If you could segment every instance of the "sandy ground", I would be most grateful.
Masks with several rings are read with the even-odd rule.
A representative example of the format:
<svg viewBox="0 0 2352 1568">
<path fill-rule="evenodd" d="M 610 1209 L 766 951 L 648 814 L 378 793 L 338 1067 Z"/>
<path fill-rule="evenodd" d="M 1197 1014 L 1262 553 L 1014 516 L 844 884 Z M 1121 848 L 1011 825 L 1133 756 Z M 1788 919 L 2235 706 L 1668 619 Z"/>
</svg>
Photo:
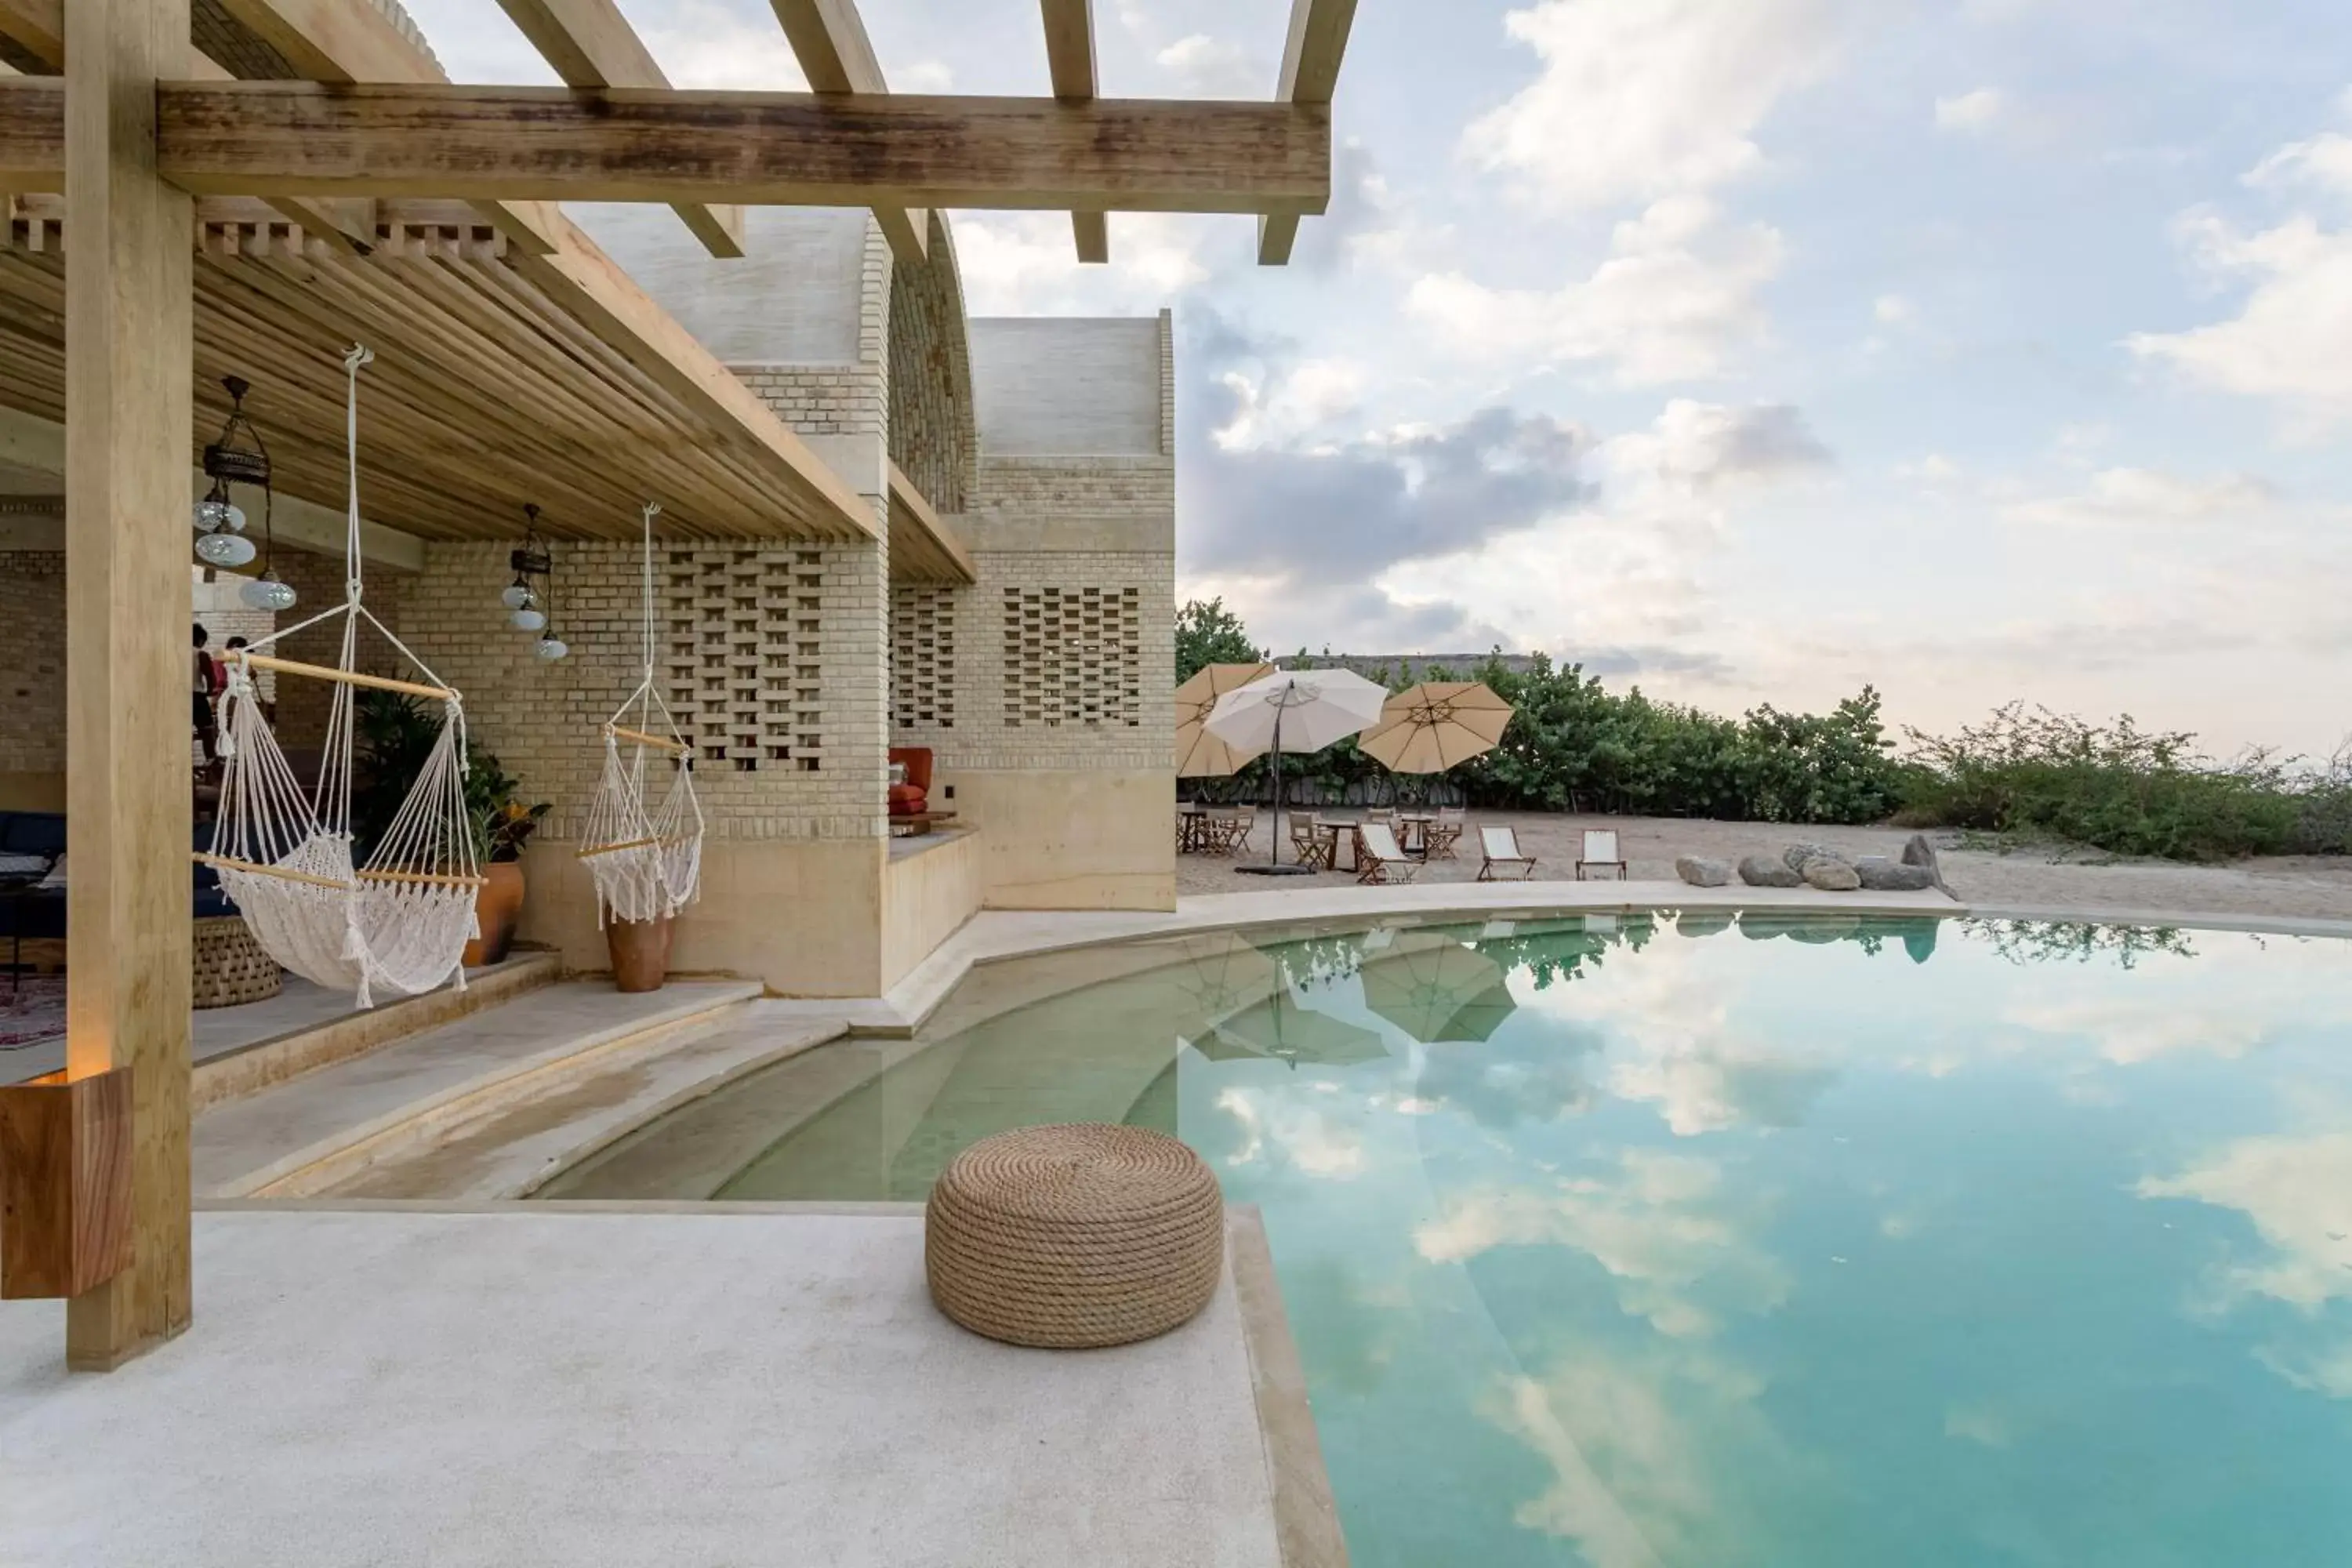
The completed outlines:
<svg viewBox="0 0 2352 1568">
<path fill-rule="evenodd" d="M 2161 861 L 2122 862 L 2090 852 L 2036 847 L 2000 852 L 1963 847 L 1957 834 L 1934 834 L 1948 881 L 1965 901 L 1976 906 L 2038 910 L 2134 911 L 2352 920 L 2352 858 L 2269 858 L 2210 868 Z M 1433 862 L 1422 874 L 1423 882 L 1474 879 L 1479 868 L 1475 825 L 1506 822 L 1516 828 L 1522 848 L 1538 858 L 1538 879 L 1571 877 L 1581 832 L 1588 827 L 1615 828 L 1635 879 L 1673 879 L 1675 857 L 1689 854 L 1735 860 L 1748 853 L 1775 853 L 1795 840 L 1822 842 L 1851 853 L 1897 856 L 1910 831 L 1874 827 L 1803 827 L 1690 819 L 1474 812 L 1456 860 Z M 1178 858 L 1179 894 L 1265 890 L 1267 882 L 1235 870 L 1240 860 L 1184 854 Z M 1342 847 L 1340 872 L 1318 874 L 1312 881 L 1336 884 L 1352 880 L 1349 851 Z M 1248 853 L 1262 861 L 1269 847 L 1264 812 Z M 1282 857 L 1293 858 L 1286 832 Z"/>
</svg>

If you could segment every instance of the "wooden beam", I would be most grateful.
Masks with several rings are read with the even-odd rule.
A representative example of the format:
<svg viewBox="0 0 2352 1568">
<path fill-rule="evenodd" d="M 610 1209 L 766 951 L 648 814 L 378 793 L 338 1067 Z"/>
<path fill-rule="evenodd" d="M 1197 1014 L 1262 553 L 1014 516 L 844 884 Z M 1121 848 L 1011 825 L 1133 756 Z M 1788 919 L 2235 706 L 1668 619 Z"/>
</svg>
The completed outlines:
<svg viewBox="0 0 2352 1568">
<path fill-rule="evenodd" d="M 1068 104 L 1093 101 L 1098 89 L 1091 0 L 1041 0 L 1052 88 L 1056 100 Z M 1083 263 L 1108 263 L 1108 254 L 1106 215 L 1100 212 L 1074 211 L 1071 216 L 1078 259 Z"/>
<path fill-rule="evenodd" d="M 568 219 L 562 219 L 562 244 L 554 255 L 514 258 L 514 270 L 540 289 L 603 342 L 697 414 L 724 430 L 739 430 L 793 471 L 818 501 L 820 531 L 877 537 L 881 531 L 868 506 L 786 426 L 750 387 L 639 289 L 627 275 Z"/>
<path fill-rule="evenodd" d="M 455 86 L 355 86 L 250 81 L 224 84 L 170 83 L 157 90 L 164 172 L 195 195 L 442 196 L 476 200 L 728 201 L 793 205 L 893 205 L 918 207 L 1321 213 L 1328 200 L 1328 110 L 1323 106 L 1104 100 L 1076 106 L 1042 99 L 950 98 Z M 10 151 L 5 115 L 0 117 L 0 160 Z"/>
<path fill-rule="evenodd" d="M 402 32 L 371 0 L 220 0 L 229 14 L 285 57 L 307 79 L 327 83 L 382 82 L 423 84 L 446 81 L 446 75 L 428 53 Z M 554 215 L 541 203 L 497 203 L 483 205 L 482 216 L 512 242 L 542 255 L 554 249 Z"/>
<path fill-rule="evenodd" d="M 772 0 L 773 8 L 812 91 L 820 95 L 879 94 L 889 90 L 854 0 Z M 927 213 L 878 204 L 872 211 L 898 262 L 917 266 L 927 258 L 929 224 Z"/>
<path fill-rule="evenodd" d="M 893 524 L 890 560 L 893 577 L 976 582 L 976 568 L 964 543 L 894 461 L 887 462 L 887 498 Z M 911 559 L 902 562 L 901 545 L 911 543 Z"/>
<path fill-rule="evenodd" d="M 57 193 L 64 190 L 66 90 L 62 78 L 41 76 L 20 76 L 0 79 L 0 192 L 28 193 Z"/>
<path fill-rule="evenodd" d="M 613 0 L 499 0 L 501 6 L 567 85 L 581 88 L 667 88 L 669 80 Z M 681 204 L 675 210 L 713 256 L 736 258 L 743 255 L 743 213 L 740 205 L 714 206 L 705 204 Z"/>
<path fill-rule="evenodd" d="M 1327 108 L 1332 102 L 1356 7 L 1356 0 L 1294 0 L 1276 97 L 1279 101 Z M 1262 265 L 1283 265 L 1288 262 L 1297 233 L 1299 212 L 1269 212 L 1261 216 L 1259 226 L 1259 260 Z"/>
<path fill-rule="evenodd" d="M 0 38 L 12 45 L 22 61 L 28 61 L 52 72 L 64 69 L 65 26 L 62 0 L 0 0 Z"/>
<path fill-rule="evenodd" d="M 68 16 L 67 189 L 77 234 L 67 258 L 67 758 L 69 850 L 67 1078 L 77 1080 L 128 1066 L 131 1080 L 131 1266 L 68 1302 L 68 1364 L 110 1368 L 184 1330 L 190 1320 L 190 930 L 186 856 L 192 830 L 188 705 L 186 471 L 192 414 L 194 203 L 158 174 L 154 83 L 188 71 L 189 0 L 75 0 Z"/>
</svg>

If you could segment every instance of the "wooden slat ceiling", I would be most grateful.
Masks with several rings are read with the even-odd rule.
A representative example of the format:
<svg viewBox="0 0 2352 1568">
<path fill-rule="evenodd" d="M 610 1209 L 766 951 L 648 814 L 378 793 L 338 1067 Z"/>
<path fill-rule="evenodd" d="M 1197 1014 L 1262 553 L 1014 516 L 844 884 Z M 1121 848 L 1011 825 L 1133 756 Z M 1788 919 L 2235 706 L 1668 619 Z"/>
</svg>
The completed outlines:
<svg viewBox="0 0 2352 1568">
<path fill-rule="evenodd" d="M 203 221 L 195 278 L 195 447 L 213 437 L 227 410 L 219 378 L 236 374 L 254 384 L 247 405 L 269 444 L 282 491 L 340 509 L 344 494 L 342 353 L 359 341 L 377 354 L 361 380 L 361 493 L 368 518 L 433 541 L 516 537 L 526 501 L 543 507 L 545 531 L 564 537 L 635 538 L 643 500 L 662 500 L 664 532 L 678 537 L 855 537 L 851 523 L 764 445 L 689 406 L 564 310 L 513 264 L 509 242 L 470 210 L 449 204 L 385 204 L 373 253 L 356 257 L 294 228 L 252 204 L 234 204 L 241 221 Z M 27 201 L 0 237 L 0 403 L 54 421 L 64 418 L 64 228 Z"/>
</svg>

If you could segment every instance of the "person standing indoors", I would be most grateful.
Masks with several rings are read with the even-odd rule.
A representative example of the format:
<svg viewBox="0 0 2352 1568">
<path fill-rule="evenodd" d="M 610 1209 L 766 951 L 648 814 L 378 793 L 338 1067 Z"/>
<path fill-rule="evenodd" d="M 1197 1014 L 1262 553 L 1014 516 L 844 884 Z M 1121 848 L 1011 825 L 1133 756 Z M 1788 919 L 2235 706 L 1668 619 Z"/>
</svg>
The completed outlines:
<svg viewBox="0 0 2352 1568">
<path fill-rule="evenodd" d="M 192 673 L 192 716 L 199 748 L 199 761 L 206 766 L 216 760 L 216 722 L 215 700 L 225 683 L 222 667 L 208 649 L 209 633 L 199 622 L 193 626 L 194 661 Z"/>
</svg>

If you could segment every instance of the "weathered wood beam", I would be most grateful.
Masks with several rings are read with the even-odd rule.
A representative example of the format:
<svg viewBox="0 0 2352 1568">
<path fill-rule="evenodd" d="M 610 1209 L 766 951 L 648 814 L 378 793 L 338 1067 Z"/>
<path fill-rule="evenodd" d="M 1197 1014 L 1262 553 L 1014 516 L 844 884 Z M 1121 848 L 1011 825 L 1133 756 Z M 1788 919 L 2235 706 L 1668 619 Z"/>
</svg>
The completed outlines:
<svg viewBox="0 0 2352 1568">
<path fill-rule="evenodd" d="M 0 39 L 14 47 L 0 54 L 0 59 L 13 58 L 19 68 L 35 68 L 56 73 L 64 69 L 65 26 L 62 0 L 0 0 Z"/>
<path fill-rule="evenodd" d="M 1091 0 L 1041 0 L 1053 92 L 1058 101 L 1080 104 L 1094 100 L 1098 92 Z M 1107 216 L 1101 212 L 1074 211 L 1071 216 L 1078 259 L 1083 263 L 1108 263 Z"/>
<path fill-rule="evenodd" d="M 1294 0 L 1276 97 L 1279 101 L 1327 107 L 1332 102 L 1356 7 L 1356 0 Z M 1259 226 L 1259 260 L 1262 265 L 1285 265 L 1289 260 L 1298 228 L 1299 212 L 1270 212 L 1261 216 Z"/>
<path fill-rule="evenodd" d="M 669 80 L 613 0 L 499 0 L 501 6 L 567 85 L 581 88 L 667 88 Z M 675 210 L 710 254 L 725 258 L 743 256 L 743 214 L 740 206 L 680 203 Z"/>
<path fill-rule="evenodd" d="M 439 196 L 474 200 L 729 201 L 782 205 L 858 205 L 882 199 L 912 207 L 1321 213 L 1328 198 L 1328 110 L 1324 106 L 1105 100 L 1075 106 L 1048 100 L 523 88 L 237 82 L 166 84 L 157 94 L 165 175 L 196 195 Z M 0 111 L 0 179 L 11 171 L 8 117 Z"/>
<path fill-rule="evenodd" d="M 186 853 L 192 829 L 188 704 L 186 472 L 192 415 L 194 202 L 158 174 L 154 82 L 188 70 L 189 0 L 74 0 L 67 16 L 67 187 L 78 235 L 67 256 L 67 760 L 69 848 L 67 1078 L 81 1079 L 128 1066 L 131 1081 L 131 1265 L 68 1301 L 68 1364 L 110 1368 L 184 1330 L 191 1319 L 190 952 Z"/>
<path fill-rule="evenodd" d="M 772 0 L 774 11 L 813 92 L 822 95 L 879 94 L 889 90 L 854 0 Z M 878 204 L 873 213 L 898 261 L 909 265 L 920 264 L 928 257 L 929 213 Z"/>
<path fill-rule="evenodd" d="M 895 575 L 932 580 L 953 580 L 969 584 L 977 581 L 976 568 L 966 546 L 896 462 L 886 459 L 887 497 L 893 526 L 891 564 Z M 901 541 L 911 542 L 916 548 L 902 552 Z M 913 557 L 902 563 L 901 553 Z"/>
<path fill-rule="evenodd" d="M 28 193 L 56 193 L 63 191 L 65 180 L 65 87 L 63 78 L 46 76 L 0 78 L 0 192 Z"/>
<path fill-rule="evenodd" d="M 436 62 L 368 0 L 221 0 L 231 15 L 283 55 L 308 79 L 327 83 L 383 82 L 421 84 L 446 81 Z M 554 215 L 539 203 L 499 203 L 483 206 L 483 216 L 513 243 L 544 255 L 555 248 Z"/>
</svg>

